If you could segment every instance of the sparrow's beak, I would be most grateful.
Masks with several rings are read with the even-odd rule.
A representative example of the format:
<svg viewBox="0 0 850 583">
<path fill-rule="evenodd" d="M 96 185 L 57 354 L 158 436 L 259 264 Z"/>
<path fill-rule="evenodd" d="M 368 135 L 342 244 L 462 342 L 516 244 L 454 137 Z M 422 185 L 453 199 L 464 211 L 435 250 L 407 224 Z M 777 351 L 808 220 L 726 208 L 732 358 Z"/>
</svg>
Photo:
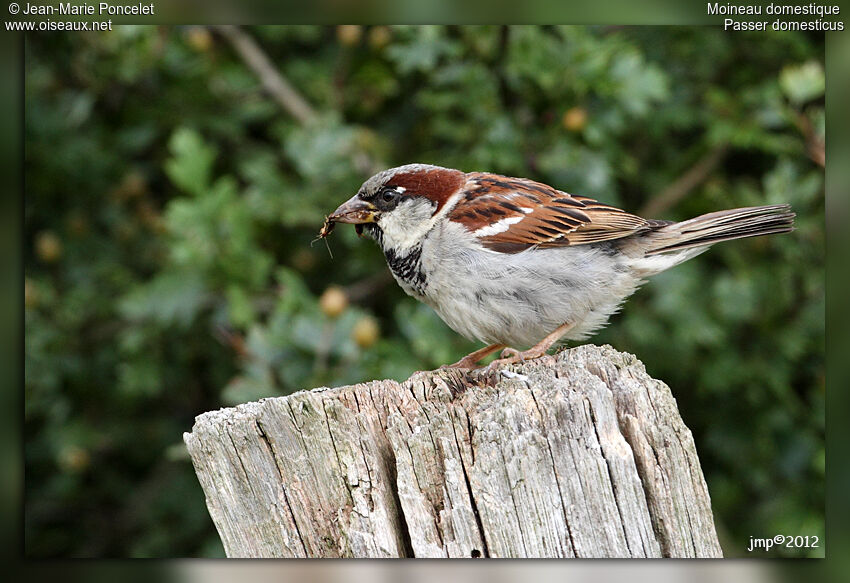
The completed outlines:
<svg viewBox="0 0 850 583">
<path fill-rule="evenodd" d="M 355 196 L 343 204 L 327 217 L 329 222 L 356 224 L 372 223 L 376 221 L 377 208 L 374 205 Z"/>
</svg>

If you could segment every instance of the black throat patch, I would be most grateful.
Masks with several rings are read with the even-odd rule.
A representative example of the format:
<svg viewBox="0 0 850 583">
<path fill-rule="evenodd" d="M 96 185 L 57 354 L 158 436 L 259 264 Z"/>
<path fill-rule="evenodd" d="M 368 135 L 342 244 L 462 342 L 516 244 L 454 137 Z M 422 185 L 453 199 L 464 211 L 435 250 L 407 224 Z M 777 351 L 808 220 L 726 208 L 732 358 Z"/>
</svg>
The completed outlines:
<svg viewBox="0 0 850 583">
<path fill-rule="evenodd" d="M 421 244 L 414 247 L 402 255 L 394 249 L 385 246 L 382 230 L 375 223 L 364 224 L 364 232 L 375 240 L 383 251 L 389 267 L 397 279 L 411 288 L 419 295 L 424 295 L 427 284 L 422 268 L 421 260 L 422 248 Z"/>
<path fill-rule="evenodd" d="M 394 249 L 386 248 L 384 252 L 387 262 L 391 270 L 397 278 L 411 287 L 418 295 L 423 295 L 426 287 L 426 280 L 422 269 L 421 260 L 422 246 L 418 245 L 403 255 L 398 255 Z"/>
</svg>

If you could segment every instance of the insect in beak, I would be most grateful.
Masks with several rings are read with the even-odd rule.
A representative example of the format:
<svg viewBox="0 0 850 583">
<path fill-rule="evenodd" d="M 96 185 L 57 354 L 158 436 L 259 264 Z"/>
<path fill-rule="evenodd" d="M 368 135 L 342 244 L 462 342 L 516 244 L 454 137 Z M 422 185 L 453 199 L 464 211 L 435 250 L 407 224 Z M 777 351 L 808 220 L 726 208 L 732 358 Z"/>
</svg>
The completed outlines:
<svg viewBox="0 0 850 583">
<path fill-rule="evenodd" d="M 354 224 L 356 233 L 361 236 L 363 232 L 363 224 L 367 223 L 371 223 L 376 221 L 377 210 L 373 204 L 358 197 L 354 196 L 343 204 L 332 213 L 326 217 L 323 225 L 319 233 L 319 238 L 324 238 L 332 233 L 335 223 L 343 223 Z"/>
</svg>

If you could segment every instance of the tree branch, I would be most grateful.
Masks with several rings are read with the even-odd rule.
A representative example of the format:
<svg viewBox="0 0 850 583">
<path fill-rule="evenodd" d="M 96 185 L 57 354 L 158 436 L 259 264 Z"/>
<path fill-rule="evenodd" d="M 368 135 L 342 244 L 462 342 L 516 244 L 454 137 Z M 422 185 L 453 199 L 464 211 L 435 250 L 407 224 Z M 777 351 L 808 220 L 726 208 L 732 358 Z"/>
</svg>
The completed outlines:
<svg viewBox="0 0 850 583">
<path fill-rule="evenodd" d="M 667 210 L 674 206 L 692 190 L 705 180 L 723 159 L 728 149 L 728 144 L 722 144 L 709 152 L 701 158 L 697 162 L 659 194 L 648 201 L 637 213 L 641 216 L 651 218 L 662 214 Z"/>
<path fill-rule="evenodd" d="M 795 112 L 794 120 L 795 124 L 804 136 L 808 155 L 817 164 L 823 168 L 825 167 L 825 145 L 823 140 L 817 135 L 811 122 L 803 112 Z"/>
<path fill-rule="evenodd" d="M 244 62 L 259 78 L 264 88 L 281 107 L 301 124 L 305 125 L 317 117 L 316 111 L 285 78 L 273 64 L 271 60 L 253 38 L 239 27 L 232 25 L 216 25 L 211 27 L 229 41 Z M 379 172 L 384 166 L 371 158 L 366 152 L 357 150 L 351 154 L 352 163 L 357 171 L 369 175 Z"/>
<path fill-rule="evenodd" d="M 257 75 L 266 91 L 271 95 L 280 106 L 302 124 L 306 124 L 313 120 L 316 116 L 314 109 L 296 90 L 277 69 L 266 54 L 252 37 L 235 25 L 217 25 L 212 27 L 230 43 L 249 68 Z"/>
</svg>

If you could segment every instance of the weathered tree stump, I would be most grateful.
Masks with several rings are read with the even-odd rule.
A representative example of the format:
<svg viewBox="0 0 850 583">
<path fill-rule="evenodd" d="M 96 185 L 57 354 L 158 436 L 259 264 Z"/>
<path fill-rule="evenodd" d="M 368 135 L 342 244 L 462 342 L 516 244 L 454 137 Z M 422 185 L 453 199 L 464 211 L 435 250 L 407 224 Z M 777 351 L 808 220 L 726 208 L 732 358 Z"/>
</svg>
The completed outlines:
<svg viewBox="0 0 850 583">
<path fill-rule="evenodd" d="M 650 377 L 635 356 L 589 344 L 494 373 L 443 371 L 417 373 L 403 383 L 387 380 L 329 389 L 317 389 L 202 414 L 185 438 L 212 517 L 229 557 L 720 557 L 721 552 L 716 536 L 709 499 L 691 433 L 683 423 L 668 386 Z"/>
</svg>

